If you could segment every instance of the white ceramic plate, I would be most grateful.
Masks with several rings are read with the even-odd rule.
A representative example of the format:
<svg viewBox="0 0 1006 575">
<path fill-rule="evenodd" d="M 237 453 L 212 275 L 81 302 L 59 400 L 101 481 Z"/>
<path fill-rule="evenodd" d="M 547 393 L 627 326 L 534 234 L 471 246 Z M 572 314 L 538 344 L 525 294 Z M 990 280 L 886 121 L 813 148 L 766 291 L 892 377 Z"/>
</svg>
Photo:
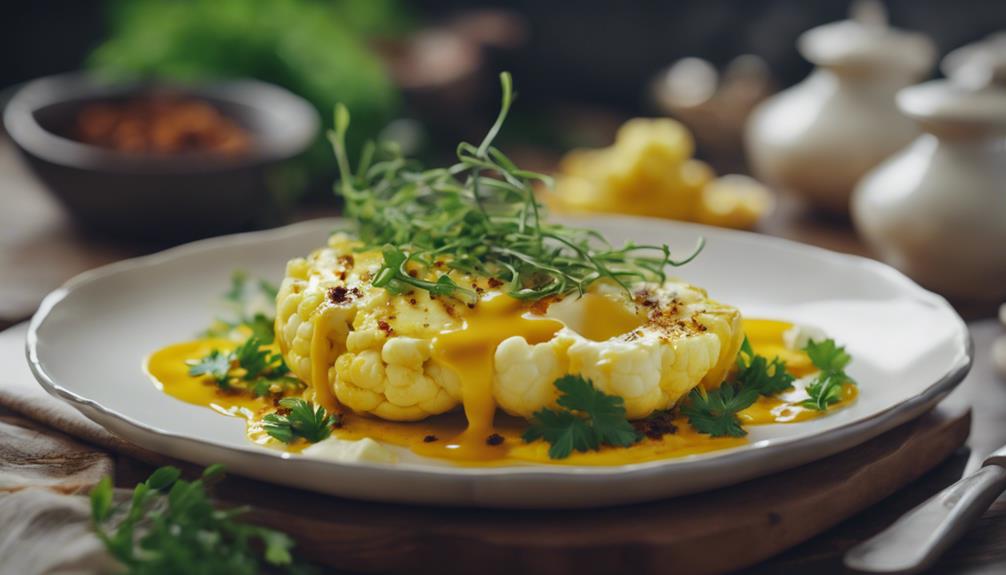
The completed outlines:
<svg viewBox="0 0 1006 575">
<path fill-rule="evenodd" d="M 970 340 L 964 323 L 944 299 L 924 290 L 893 269 L 879 263 L 754 234 L 641 218 L 597 218 L 584 221 L 615 241 L 666 242 L 686 253 L 700 234 L 707 238 L 706 252 L 678 272 L 692 282 L 705 287 L 714 298 L 739 306 L 746 316 L 777 318 L 817 325 L 848 348 L 855 360 L 848 372 L 860 382 L 861 394 L 854 404 L 825 417 L 802 423 L 752 427 L 749 444 L 735 449 L 674 459 L 615 467 L 530 466 L 495 468 L 462 468 L 429 459 L 389 465 L 339 463 L 286 454 L 252 445 L 244 436 L 244 421 L 170 398 L 154 388 L 141 369 L 144 356 L 169 343 L 192 338 L 219 310 L 219 298 L 233 269 L 241 268 L 265 278 L 281 279 L 286 261 L 321 245 L 337 220 L 319 220 L 274 230 L 211 239 L 84 273 L 47 297 L 31 323 L 26 347 L 32 370 L 45 389 L 120 436 L 148 449 L 200 464 L 223 463 L 236 474 L 351 498 L 399 502 L 500 507 L 589 507 L 641 501 L 708 490 L 799 465 L 848 449 L 925 412 L 954 388 L 971 366 Z"/>
</svg>

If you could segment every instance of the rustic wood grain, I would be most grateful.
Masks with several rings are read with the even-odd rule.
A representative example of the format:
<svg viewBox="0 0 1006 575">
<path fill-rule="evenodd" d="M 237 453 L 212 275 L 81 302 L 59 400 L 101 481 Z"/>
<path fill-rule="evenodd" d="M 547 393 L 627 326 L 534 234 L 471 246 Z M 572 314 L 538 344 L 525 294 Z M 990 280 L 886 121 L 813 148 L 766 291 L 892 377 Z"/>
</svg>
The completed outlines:
<svg viewBox="0 0 1006 575">
<path fill-rule="evenodd" d="M 252 520 L 285 530 L 298 541 L 298 549 L 308 559 L 330 567 L 363 572 L 424 572 L 434 570 L 443 573 L 676 573 L 719 573 L 753 564 L 808 539 L 897 491 L 940 463 L 964 443 L 970 428 L 970 411 L 940 409 L 850 451 L 792 471 L 705 494 L 659 502 L 599 510 L 549 511 L 478 510 L 365 503 L 329 497 L 238 478 L 229 479 L 219 492 L 229 502 L 255 504 Z"/>
</svg>

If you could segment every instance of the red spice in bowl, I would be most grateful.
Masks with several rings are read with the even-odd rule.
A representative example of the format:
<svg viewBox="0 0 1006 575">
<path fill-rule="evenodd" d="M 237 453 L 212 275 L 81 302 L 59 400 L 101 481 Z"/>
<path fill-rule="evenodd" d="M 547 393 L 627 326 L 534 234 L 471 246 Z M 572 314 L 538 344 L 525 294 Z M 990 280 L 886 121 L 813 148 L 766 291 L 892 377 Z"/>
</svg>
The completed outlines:
<svg viewBox="0 0 1006 575">
<path fill-rule="evenodd" d="M 203 152 L 232 156 L 246 154 L 251 147 L 251 138 L 248 132 L 209 103 L 198 99 L 170 96 L 145 96 L 132 99 L 88 104 L 78 112 L 73 137 L 81 142 L 121 152 L 166 155 Z"/>
</svg>

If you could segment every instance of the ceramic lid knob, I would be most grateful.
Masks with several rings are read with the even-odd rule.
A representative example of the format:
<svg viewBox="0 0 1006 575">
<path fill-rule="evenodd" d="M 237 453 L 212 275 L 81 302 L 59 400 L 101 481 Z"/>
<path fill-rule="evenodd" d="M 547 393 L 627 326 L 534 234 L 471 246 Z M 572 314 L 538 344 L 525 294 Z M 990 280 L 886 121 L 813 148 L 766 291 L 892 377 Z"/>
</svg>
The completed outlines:
<svg viewBox="0 0 1006 575">
<path fill-rule="evenodd" d="M 930 69 L 936 57 L 936 49 L 932 41 L 922 34 L 889 27 L 883 5 L 873 0 L 861 0 L 853 4 L 850 19 L 815 27 L 802 34 L 798 40 L 798 49 L 806 59 L 820 66 L 853 69 L 870 69 L 899 70 L 912 77 L 920 76 Z"/>
<path fill-rule="evenodd" d="M 970 44 L 953 51 L 944 58 L 941 64 L 941 69 L 953 82 L 972 88 L 981 88 L 993 84 L 1006 86 L 1006 33 L 999 33 L 979 42 Z"/>
<path fill-rule="evenodd" d="M 951 79 L 933 81 L 910 87 L 899 92 L 897 100 L 900 109 L 907 115 L 920 122 L 924 127 L 955 128 L 976 128 L 995 131 L 1006 131 L 1006 35 L 998 35 L 987 40 L 960 48 L 949 54 L 942 62 L 941 68 Z"/>
</svg>

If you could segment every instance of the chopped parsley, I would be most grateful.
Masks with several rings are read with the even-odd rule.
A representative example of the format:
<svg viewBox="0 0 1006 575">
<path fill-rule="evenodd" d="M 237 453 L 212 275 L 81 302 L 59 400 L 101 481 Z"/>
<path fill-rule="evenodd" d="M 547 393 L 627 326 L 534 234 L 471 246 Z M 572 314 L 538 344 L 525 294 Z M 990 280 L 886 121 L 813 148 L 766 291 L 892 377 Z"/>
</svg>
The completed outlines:
<svg viewBox="0 0 1006 575">
<path fill-rule="evenodd" d="M 325 408 L 320 405 L 316 407 L 310 402 L 299 398 L 284 398 L 278 402 L 283 411 L 266 415 L 263 420 L 263 429 L 272 437 L 284 443 L 291 443 L 300 437 L 312 443 L 316 443 L 330 437 L 332 427 L 339 424 L 339 417 L 335 414 L 329 414 Z"/>
<path fill-rule="evenodd" d="M 212 337 L 229 338 L 243 330 L 267 344 L 274 340 L 274 326 L 273 307 L 278 292 L 277 287 L 265 280 L 252 281 L 244 270 L 234 270 L 232 274 L 230 287 L 223 297 L 231 311 L 230 318 L 217 318 L 211 326 L 200 335 L 204 337 Z"/>
<path fill-rule="evenodd" d="M 710 390 L 692 389 L 680 412 L 687 417 L 691 425 L 696 431 L 716 437 L 743 437 L 748 433 L 741 424 L 737 414 L 756 402 L 759 396 L 772 396 L 791 388 L 795 378 L 787 371 L 785 362 L 779 356 L 769 360 L 763 356 L 755 354 L 746 336 L 736 359 L 737 368 L 731 380 L 723 382 L 718 389 Z"/>
<path fill-rule="evenodd" d="M 197 360 L 186 362 L 189 366 L 188 374 L 194 377 L 205 376 L 209 376 L 222 388 L 227 387 L 233 360 L 232 354 L 223 353 L 216 349 L 214 349 L 207 355 Z"/>
<path fill-rule="evenodd" d="M 562 393 L 556 402 L 561 409 L 544 408 L 534 413 L 530 425 L 523 435 L 523 440 L 528 443 L 542 438 L 550 444 L 549 457 L 553 459 L 564 459 L 574 451 L 584 452 L 598 449 L 603 445 L 628 446 L 640 441 L 640 436 L 626 417 L 623 398 L 616 396 L 608 395 L 594 388 L 591 382 L 580 376 L 568 375 L 554 381 L 554 385 Z"/>
<path fill-rule="evenodd" d="M 691 425 L 696 431 L 716 437 L 743 437 L 748 433 L 742 426 L 737 416 L 739 412 L 753 404 L 759 396 L 759 390 L 749 387 L 745 387 L 740 382 L 722 382 L 719 388 L 705 392 L 695 388 L 690 392 L 687 402 L 681 407 L 681 413 L 687 417 Z"/>
<path fill-rule="evenodd" d="M 810 340 L 804 349 L 814 365 L 821 371 L 808 386 L 807 391 L 809 398 L 801 404 L 805 407 L 825 412 L 830 406 L 841 401 L 843 385 L 847 382 L 855 384 L 854 380 L 846 374 L 844 370 L 851 361 L 851 357 L 845 350 L 844 346 L 838 346 L 833 339 L 826 339 L 819 342 Z"/>
<path fill-rule="evenodd" d="M 747 434 L 738 417 L 739 413 L 754 404 L 760 396 L 773 396 L 791 388 L 795 379 L 786 369 L 786 363 L 778 356 L 770 360 L 755 353 L 746 337 L 737 358 L 737 368 L 732 378 L 713 390 L 693 389 L 681 408 L 681 412 L 696 431 L 716 437 L 742 437 Z M 805 349 L 812 362 L 821 371 L 807 387 L 808 399 L 802 402 L 803 407 L 824 411 L 831 405 L 840 401 L 843 383 L 852 381 L 844 370 L 851 360 L 850 356 L 830 338 L 819 343 L 811 341 Z"/>
<path fill-rule="evenodd" d="M 236 521 L 248 508 L 216 509 L 208 492 L 209 488 L 223 477 L 223 467 L 215 464 L 205 469 L 199 479 L 188 481 L 181 479 L 181 472 L 175 467 L 160 467 L 145 481 L 137 485 L 128 504 L 115 505 L 113 487 L 109 477 L 103 478 L 90 493 L 92 525 L 97 535 L 108 551 L 130 574 L 163 575 L 182 573 L 212 573 L 255 574 L 264 572 L 293 574 L 314 572 L 308 566 L 296 563 L 290 554 L 295 542 L 283 532 Z"/>
<path fill-rule="evenodd" d="M 233 351 L 228 353 L 215 349 L 202 358 L 187 361 L 189 375 L 195 377 L 205 376 L 210 378 L 222 390 L 247 390 L 257 397 L 269 395 L 283 395 L 286 391 L 302 389 L 304 385 L 300 380 L 292 376 L 280 353 L 272 351 L 257 336 L 251 336 Z"/>
<path fill-rule="evenodd" d="M 756 390 L 760 395 L 769 396 L 776 395 L 791 388 L 795 378 L 787 371 L 785 362 L 780 357 L 775 357 L 770 361 L 764 356 L 754 354 L 753 349 L 746 336 L 736 360 L 737 370 L 733 378 L 742 388 Z"/>
</svg>

